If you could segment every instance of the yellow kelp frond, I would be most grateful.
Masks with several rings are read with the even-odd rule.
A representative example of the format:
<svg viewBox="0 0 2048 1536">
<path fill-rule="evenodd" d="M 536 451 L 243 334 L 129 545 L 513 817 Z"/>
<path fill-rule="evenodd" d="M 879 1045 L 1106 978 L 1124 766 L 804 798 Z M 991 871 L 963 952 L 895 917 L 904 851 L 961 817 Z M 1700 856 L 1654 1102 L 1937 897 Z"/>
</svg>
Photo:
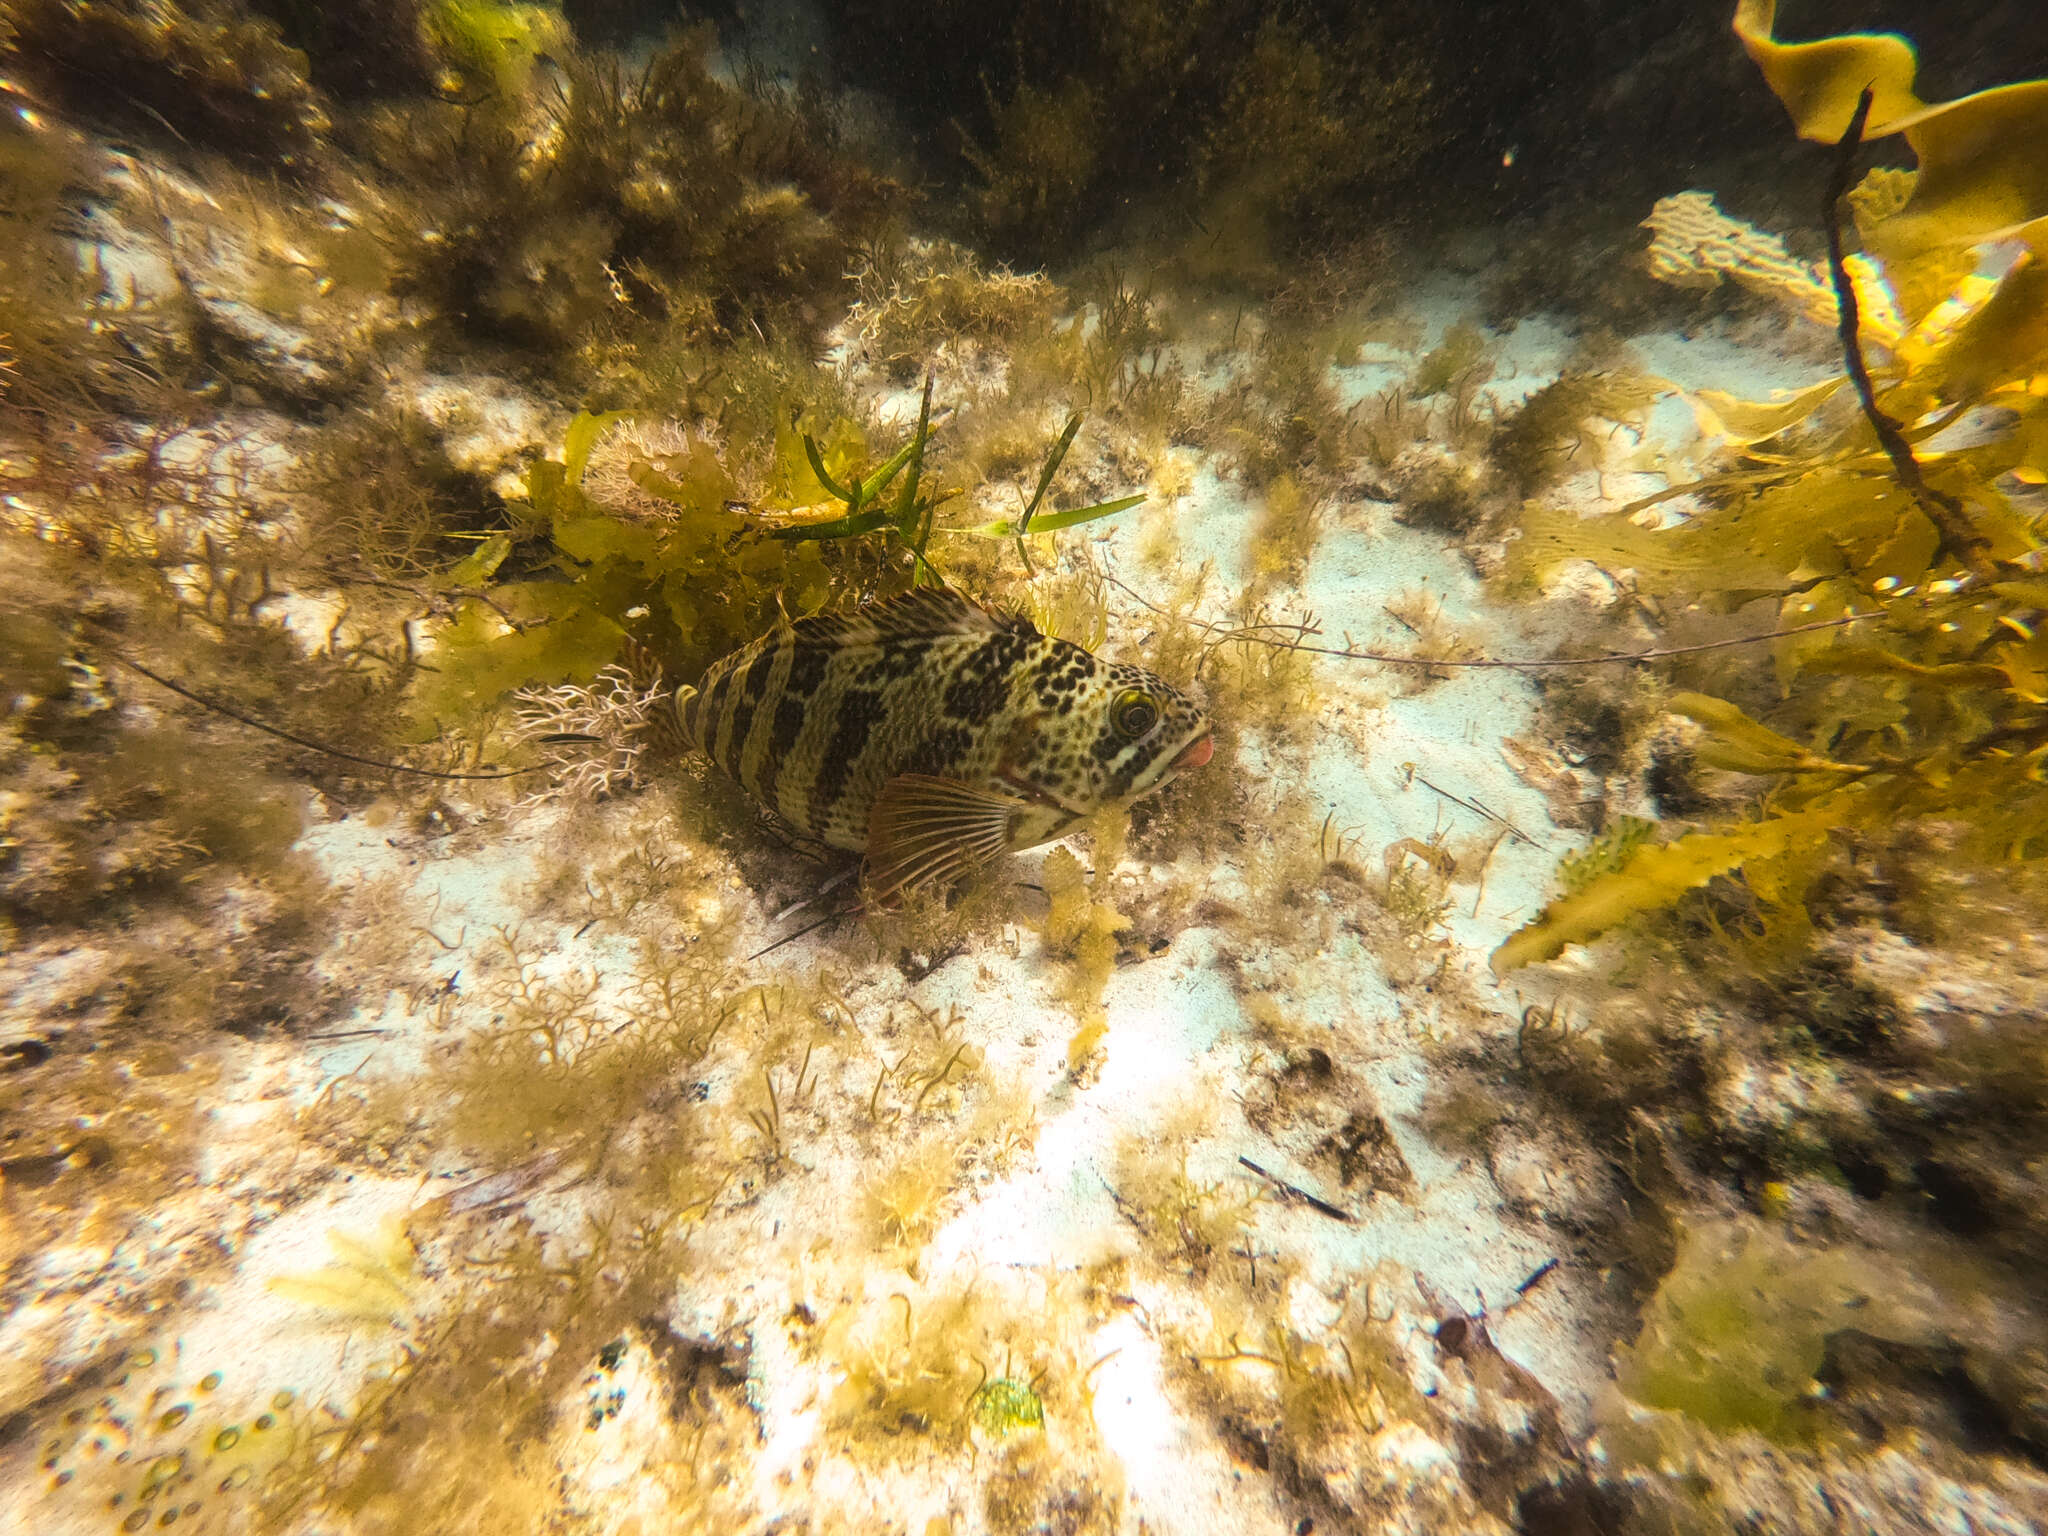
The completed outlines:
<svg viewBox="0 0 2048 1536">
<path fill-rule="evenodd" d="M 1760 490 L 1669 528 L 1645 527 L 1633 520 L 1634 508 L 1582 519 L 1571 509 L 1528 505 L 1523 518 L 1524 537 L 1510 548 L 1511 569 L 1538 576 L 1563 560 L 1581 557 L 1610 570 L 1631 569 L 1644 593 L 1762 593 L 1780 589 L 1788 582 L 1859 570 L 1882 550 L 1913 506 L 1910 497 L 1890 479 L 1868 471 L 1807 476 Z"/>
<path fill-rule="evenodd" d="M 1600 877 L 1547 906 L 1536 920 L 1515 932 L 1495 950 L 1489 962 L 1495 975 L 1558 956 L 1568 944 L 1584 943 L 1637 914 L 1666 907 L 1686 893 L 1720 875 L 1796 853 L 1816 857 L 1824 845 L 1828 829 L 1841 818 L 1834 812 L 1817 809 L 1732 828 L 1691 834 L 1669 844 L 1640 847 L 1622 868 Z"/>
<path fill-rule="evenodd" d="M 2031 81 L 1988 90 L 1930 109 L 1901 128 L 1920 162 L 1920 174 L 1908 205 L 1895 217 L 1872 230 L 1873 245 L 1881 254 L 1899 259 L 1939 246 L 2008 237 L 2020 239 L 2038 251 L 2048 244 L 2048 81 Z"/>
<path fill-rule="evenodd" d="M 1642 224 L 1654 233 L 1646 258 L 1651 275 L 1678 287 L 1712 287 L 1726 276 L 1815 323 L 1833 329 L 1838 319 L 1832 284 L 1824 267 L 1793 258 L 1781 238 L 1724 214 L 1708 192 L 1693 190 L 1661 198 Z M 1861 334 L 1866 342 L 1889 346 L 1896 342 L 1904 327 L 1881 272 L 1863 256 L 1852 256 L 1847 263 L 1861 311 Z"/>
<path fill-rule="evenodd" d="M 1992 392 L 2038 375 L 2048 357 L 2048 270 L 2037 256 L 2021 262 L 1988 292 L 1974 282 L 1959 288 L 1954 311 L 1939 306 L 1927 323 L 1925 344 L 1916 339 L 1907 359 L 1952 398 Z M 1973 309 L 1963 308 L 1973 296 L 1977 301 Z"/>
<path fill-rule="evenodd" d="M 1776 0 L 1739 0 L 1732 28 L 1790 114 L 1801 138 L 1838 141 L 1847 128 L 1865 86 L 1874 92 L 1866 133 L 1870 136 L 1893 132 L 1895 122 L 1925 108 L 1912 89 L 1918 61 L 1912 44 L 1896 34 L 1855 33 L 1796 44 L 1777 43 L 1773 37 Z"/>
<path fill-rule="evenodd" d="M 1729 615 L 1772 602 L 1781 626 L 1770 651 L 1776 694 L 1727 678 L 1754 714 L 1708 692 L 1678 692 L 1668 706 L 1697 726 L 1684 755 L 1700 768 L 1755 776 L 1755 811 L 1643 848 L 1586 880 L 1577 864 L 1560 870 L 1566 891 L 1494 953 L 1495 973 L 1546 960 L 1623 922 L 1669 907 L 1718 876 L 1740 872 L 1744 901 L 1709 895 L 1700 911 L 1714 930 L 1730 909 L 1772 946 L 1805 941 L 1806 901 L 1837 840 L 1868 850 L 1917 825 L 1936 829 L 1949 858 L 2004 865 L 2048 856 L 2048 581 L 2040 578 L 2048 527 L 2032 488 L 2048 485 L 2048 249 L 1997 248 L 1998 236 L 2048 234 L 2048 81 L 2031 82 L 1928 107 L 1911 94 L 1915 56 L 1902 38 L 1860 35 L 1787 46 L 1773 40 L 1770 0 L 1743 0 L 1734 28 L 1808 139 L 1839 140 L 1866 85 L 1874 91 L 1871 134 L 1905 133 L 1922 160 L 1918 171 L 1875 170 L 1845 198 L 1871 260 L 1850 259 L 1863 350 L 1883 341 L 1891 356 L 1872 360 L 1873 412 L 1852 411 L 1840 376 L 1757 401 L 1709 388 L 1684 392 L 1705 436 L 1722 440 L 1702 477 L 1601 515 L 1528 501 L 1504 570 L 1526 579 L 1572 559 L 1591 562 L 1639 593 Z M 1723 215 L 1704 191 L 1664 198 L 1650 217 L 1649 270 L 1663 281 L 1698 287 L 1731 277 L 1818 323 L 1836 320 L 1830 272 L 1797 259 L 1779 239 Z M 1870 427 L 1877 412 L 1894 424 L 1911 458 L 1904 466 Z M 1713 671 L 1680 675 L 1713 690 Z"/>
<path fill-rule="evenodd" d="M 1982 91 L 1945 103 L 1923 104 L 1911 90 L 1918 63 L 1911 43 L 1892 34 L 1851 34 L 1795 45 L 1774 41 L 1775 0 L 1740 0 L 1733 23 L 1735 33 L 1789 112 L 1801 137 L 1826 142 L 1842 137 L 1866 86 L 1874 93 L 1866 137 L 1904 133 L 1919 162 L 1919 174 L 1905 207 L 1866 232 L 1872 248 L 1890 259 L 1904 258 L 1935 247 L 2011 237 L 2038 248 L 2048 241 L 2048 81 L 2029 81 Z"/>
<path fill-rule="evenodd" d="M 1775 436 L 1809 417 L 1848 382 L 1845 374 L 1795 392 L 1777 391 L 1769 402 L 1745 401 L 1723 391 L 1708 389 L 1681 392 L 1693 413 L 1702 437 L 1723 437 L 1731 446 L 1747 446 Z"/>
<path fill-rule="evenodd" d="M 1695 692 L 1682 692 L 1672 697 L 1667 708 L 1698 723 L 1706 733 L 1696 753 L 1701 763 L 1730 771 L 1762 775 L 1810 772 L 1859 774 L 1865 771 L 1860 765 L 1835 762 L 1810 752 L 1801 745 L 1757 721 L 1729 702 Z"/>
</svg>

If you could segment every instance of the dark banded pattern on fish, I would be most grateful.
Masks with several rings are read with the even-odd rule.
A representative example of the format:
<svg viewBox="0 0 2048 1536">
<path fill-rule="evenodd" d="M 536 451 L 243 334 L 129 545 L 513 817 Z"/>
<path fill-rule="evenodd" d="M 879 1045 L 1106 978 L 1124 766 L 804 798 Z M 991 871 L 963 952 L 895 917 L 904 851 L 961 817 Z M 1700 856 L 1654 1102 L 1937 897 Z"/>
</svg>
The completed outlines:
<svg viewBox="0 0 2048 1536">
<path fill-rule="evenodd" d="M 797 832 L 831 846 L 865 854 L 878 881 L 900 886 L 949 877 L 988 858 L 1058 837 L 1103 805 L 1147 793 L 1181 769 L 1206 763 L 1210 750 L 1207 716 L 1185 695 L 1141 668 L 1101 661 L 1076 645 L 1041 634 L 1023 617 L 994 614 L 951 590 L 923 589 L 861 610 L 788 622 L 713 666 L 698 686 L 677 691 L 677 715 L 684 737 Z"/>
</svg>

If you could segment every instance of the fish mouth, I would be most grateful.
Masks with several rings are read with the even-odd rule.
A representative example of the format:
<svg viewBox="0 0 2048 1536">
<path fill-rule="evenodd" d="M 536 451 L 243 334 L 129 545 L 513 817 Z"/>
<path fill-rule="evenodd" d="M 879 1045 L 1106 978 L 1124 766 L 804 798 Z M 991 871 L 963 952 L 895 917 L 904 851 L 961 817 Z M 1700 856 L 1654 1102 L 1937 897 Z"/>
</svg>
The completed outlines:
<svg viewBox="0 0 2048 1536">
<path fill-rule="evenodd" d="M 1171 759 L 1155 758 L 1146 774 L 1125 793 L 1132 800 L 1152 793 L 1173 780 L 1185 769 L 1201 767 L 1210 761 L 1214 753 L 1213 734 L 1205 729 L 1180 749 Z"/>
</svg>

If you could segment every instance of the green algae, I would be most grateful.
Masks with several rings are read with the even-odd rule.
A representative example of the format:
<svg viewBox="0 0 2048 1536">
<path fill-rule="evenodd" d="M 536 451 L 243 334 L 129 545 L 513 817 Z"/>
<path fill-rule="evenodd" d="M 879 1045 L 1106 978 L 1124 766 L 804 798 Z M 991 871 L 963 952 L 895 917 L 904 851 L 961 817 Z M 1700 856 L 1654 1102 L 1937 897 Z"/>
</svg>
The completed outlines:
<svg viewBox="0 0 2048 1536">
<path fill-rule="evenodd" d="M 1647 1407 L 1681 1412 L 1721 1434 L 1748 1429 L 1782 1439 L 1802 1440 L 1810 1433 L 1803 1406 L 1814 1393 L 1828 1335 L 1849 1326 L 1872 1326 L 1871 1305 L 1887 1299 L 1872 1293 L 1872 1277 L 1844 1250 L 1802 1249 L 1776 1234 L 1706 1223 L 1685 1233 L 1675 1266 L 1645 1311 L 1638 1338 L 1618 1355 L 1616 1383 L 1627 1396 Z"/>
</svg>

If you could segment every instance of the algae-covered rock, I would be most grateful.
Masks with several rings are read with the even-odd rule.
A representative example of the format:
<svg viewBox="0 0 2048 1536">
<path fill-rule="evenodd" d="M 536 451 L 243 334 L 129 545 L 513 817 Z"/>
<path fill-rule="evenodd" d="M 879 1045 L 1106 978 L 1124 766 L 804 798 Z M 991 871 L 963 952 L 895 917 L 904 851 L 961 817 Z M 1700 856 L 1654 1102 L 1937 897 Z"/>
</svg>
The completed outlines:
<svg viewBox="0 0 2048 1536">
<path fill-rule="evenodd" d="M 109 119 L 127 127 L 162 127 L 224 153 L 274 162 L 304 170 L 330 125 L 329 113 L 309 80 L 307 55 L 286 44 L 272 20 L 250 14 L 238 0 L 149 0 L 17 0 L 0 20 L 0 58 L 35 82 L 40 90 L 84 114 Z"/>
<path fill-rule="evenodd" d="M 1850 1239 L 1806 1244 L 1751 1221 L 1711 1221 L 1688 1228 L 1671 1271 L 1646 1309 L 1640 1335 L 1617 1353 L 1614 1383 L 1598 1406 L 1597 1463 L 1629 1484 L 1643 1518 L 1685 1512 L 1692 1521 L 1746 1518 L 1745 1528 L 1792 1531 L 1829 1527 L 1821 1511 L 1854 1506 L 1878 1533 L 1942 1528 L 1966 1518 L 1972 1529 L 2021 1531 L 2048 1491 L 2037 1405 L 2048 1380 L 2047 1334 L 2008 1278 L 1941 1245 L 1894 1231 L 1883 1248 Z"/>
</svg>

